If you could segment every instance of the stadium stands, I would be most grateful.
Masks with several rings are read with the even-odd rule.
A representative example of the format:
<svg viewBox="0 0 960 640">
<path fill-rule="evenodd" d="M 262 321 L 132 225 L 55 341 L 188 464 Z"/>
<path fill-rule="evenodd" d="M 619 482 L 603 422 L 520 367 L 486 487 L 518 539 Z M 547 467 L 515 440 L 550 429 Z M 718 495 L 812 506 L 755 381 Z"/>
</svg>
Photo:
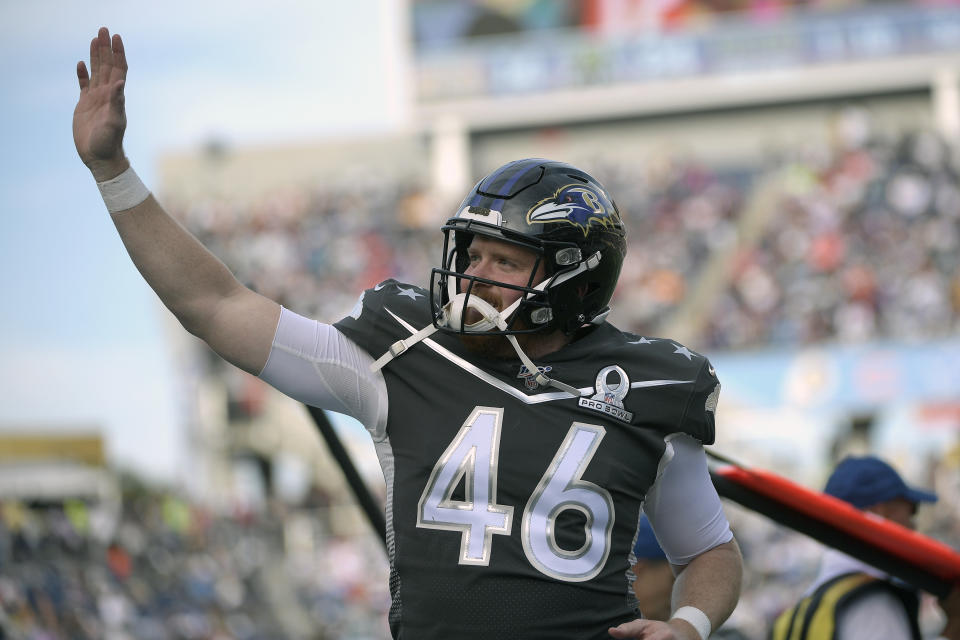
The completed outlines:
<svg viewBox="0 0 960 640">
<path fill-rule="evenodd" d="M 124 495 L 122 516 L 115 527 L 105 526 L 96 505 L 75 501 L 30 504 L 0 499 L 0 638 L 63 639 L 137 638 L 141 640 L 187 639 L 194 640 L 274 640 L 280 638 L 343 638 L 372 639 L 384 637 L 384 618 L 389 599 L 382 551 L 373 535 L 345 538 L 332 532 L 325 499 L 317 494 L 306 505 L 289 509 L 276 504 L 272 512 L 216 515 L 175 495 L 141 487 Z"/>
<path fill-rule="evenodd" d="M 915 132 L 892 139 L 867 137 L 855 144 L 804 150 L 763 165 L 713 168 L 695 160 L 661 159 L 644 167 L 600 166 L 595 170 L 616 198 L 628 225 L 630 248 L 615 302 L 615 321 L 626 330 L 673 335 L 672 323 L 698 282 L 718 268 L 724 277 L 710 293 L 710 303 L 691 320 L 697 329 L 685 340 L 703 349 L 740 349 L 771 345 L 797 346 L 820 342 L 943 337 L 955 330 L 960 294 L 958 270 L 960 202 L 954 155 L 943 141 L 930 132 Z M 302 313 L 330 321 L 350 309 L 357 292 L 391 276 L 425 286 L 439 251 L 436 229 L 453 205 L 433 197 L 428 190 L 388 183 L 355 190 L 341 184 L 300 193 L 285 192 L 237 207 L 213 200 L 193 202 L 175 213 L 251 287 Z M 745 221 L 760 185 L 767 187 L 765 207 Z M 716 255 L 730 255 L 718 266 Z"/>
</svg>

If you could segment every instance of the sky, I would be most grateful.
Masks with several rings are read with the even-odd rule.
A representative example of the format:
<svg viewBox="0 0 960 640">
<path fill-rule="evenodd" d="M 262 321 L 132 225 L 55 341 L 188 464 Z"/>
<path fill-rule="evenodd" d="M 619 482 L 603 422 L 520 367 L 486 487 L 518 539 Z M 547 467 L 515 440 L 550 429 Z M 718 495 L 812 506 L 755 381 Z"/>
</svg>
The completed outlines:
<svg viewBox="0 0 960 640">
<path fill-rule="evenodd" d="M 88 58 L 90 41 L 101 25 L 123 36 L 129 67 L 126 91 L 128 126 L 123 146 L 146 185 L 155 185 L 156 163 L 162 154 L 197 147 L 215 138 L 234 146 L 285 142 L 392 128 L 396 117 L 384 95 L 390 92 L 389 80 L 381 71 L 385 55 L 383 0 L 250 1 L 136 1 L 0 0 L 0 66 L 5 82 L 0 94 L 0 274 L 0 431 L 102 431 L 111 461 L 157 479 L 170 479 L 179 473 L 185 439 L 178 409 L 177 376 L 164 309 L 127 258 L 92 179 L 77 156 L 71 136 L 72 113 L 79 92 L 75 72 L 77 60 Z"/>
</svg>

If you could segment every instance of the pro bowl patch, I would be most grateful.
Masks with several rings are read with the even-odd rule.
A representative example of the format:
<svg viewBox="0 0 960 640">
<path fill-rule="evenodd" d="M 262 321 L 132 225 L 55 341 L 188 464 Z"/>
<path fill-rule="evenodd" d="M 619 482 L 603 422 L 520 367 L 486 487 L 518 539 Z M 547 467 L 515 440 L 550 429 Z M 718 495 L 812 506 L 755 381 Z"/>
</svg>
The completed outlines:
<svg viewBox="0 0 960 640">
<path fill-rule="evenodd" d="M 633 413 L 624 409 L 623 400 L 631 388 L 629 379 L 624 369 L 616 365 L 611 365 L 602 369 L 598 374 L 595 387 L 595 394 L 589 398 L 581 397 L 578 402 L 579 406 L 606 414 L 627 423 L 632 421 Z M 611 373 L 616 373 L 620 381 L 612 386 L 609 381 Z"/>
</svg>

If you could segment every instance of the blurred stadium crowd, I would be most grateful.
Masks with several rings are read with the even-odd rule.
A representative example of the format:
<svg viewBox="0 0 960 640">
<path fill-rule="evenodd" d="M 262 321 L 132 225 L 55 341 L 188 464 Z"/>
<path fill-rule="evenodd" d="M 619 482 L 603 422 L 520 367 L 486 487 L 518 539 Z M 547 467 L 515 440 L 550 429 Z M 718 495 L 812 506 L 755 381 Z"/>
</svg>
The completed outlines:
<svg viewBox="0 0 960 640">
<path fill-rule="evenodd" d="M 110 517 L 108 505 L 76 503 L 31 505 L 8 501 L 0 504 L 0 638 L 20 640 L 102 639 L 177 640 L 263 640 L 283 638 L 311 640 L 387 640 L 386 614 L 389 607 L 388 572 L 382 547 L 373 534 L 347 535 L 337 531 L 335 509 L 328 496 L 315 491 L 297 506 L 272 501 L 265 510 L 215 514 L 172 493 L 140 488 L 125 491 L 119 517 Z M 762 640 L 775 617 L 801 594 L 815 574 L 822 547 L 811 539 L 779 526 L 730 502 L 727 510 L 745 557 L 745 583 L 739 606 L 717 637 Z M 940 460 L 931 460 L 929 485 L 939 492 L 939 502 L 920 511 L 919 530 L 960 549 L 960 448 Z M 921 623 L 932 637 L 943 623 L 933 598 L 923 597 Z"/>
<path fill-rule="evenodd" d="M 669 330 L 671 320 L 695 293 L 706 308 L 689 343 L 702 351 L 883 339 L 903 341 L 944 337 L 960 329 L 960 198 L 958 158 L 941 139 L 925 131 L 884 138 L 871 135 L 865 121 L 857 122 L 832 142 L 769 157 L 753 166 L 716 168 L 693 159 L 653 158 L 638 166 L 613 166 L 601 159 L 569 159 L 590 168 L 612 191 L 626 220 L 631 245 L 615 303 L 617 325 L 644 334 Z M 382 550 L 373 535 L 347 536 L 337 533 L 328 498 L 315 494 L 300 506 L 270 503 L 265 512 L 214 514 L 175 496 L 142 489 L 127 492 L 113 525 L 104 526 L 95 508 L 79 503 L 39 506 L 4 501 L 0 508 L 0 638 L 35 640 L 78 638 L 204 639 L 329 638 L 362 640 L 386 637 L 387 573 Z M 175 214 L 250 287 L 300 313 L 331 322 L 349 311 L 359 291 L 389 277 L 425 285 L 440 253 L 438 226 L 457 204 L 438 201 L 425 185 L 370 182 L 308 190 L 289 190 L 242 206 L 217 199 L 174 206 Z M 746 589 L 740 605 L 728 624 L 747 638 L 763 638 L 770 621 L 802 591 L 815 572 L 819 546 L 734 507 L 731 518 L 747 559 Z M 921 518 L 921 529 L 960 549 L 960 451 L 930 462 L 929 483 L 942 499 Z M 716 287 L 697 292 L 694 285 L 713 269 L 723 273 Z M 924 608 L 927 624 L 936 626 L 935 609 L 928 599 Z"/>
<path fill-rule="evenodd" d="M 613 305 L 616 325 L 631 331 L 671 335 L 669 322 L 710 267 L 728 274 L 714 291 L 706 292 L 707 308 L 690 343 L 703 350 L 738 349 L 775 345 L 794 346 L 830 341 L 936 339 L 956 331 L 960 294 L 960 193 L 957 158 L 940 138 L 930 132 L 913 132 L 888 139 L 866 135 L 867 123 L 859 123 L 832 144 L 812 145 L 788 155 L 774 155 L 753 166 L 715 168 L 693 159 L 650 158 L 638 166 L 614 166 L 600 158 L 571 159 L 593 170 L 614 195 L 628 228 L 628 256 Z M 216 200 L 191 202 L 175 214 L 249 286 L 298 312 L 330 322 L 346 314 L 359 292 L 390 276 L 427 287 L 432 266 L 439 263 L 439 226 L 458 204 L 433 198 L 425 186 L 371 182 L 349 186 L 278 193 L 257 202 L 238 205 Z M 765 194 L 761 215 L 744 215 L 760 191 Z"/>
<path fill-rule="evenodd" d="M 957 158 L 943 141 L 930 132 L 915 132 L 890 140 L 871 139 L 851 140 L 831 152 L 786 159 L 780 163 L 784 187 L 757 244 L 744 248 L 736 257 L 731 282 L 712 310 L 703 343 L 713 348 L 737 348 L 764 345 L 792 345 L 827 341 L 856 342 L 881 338 L 906 341 L 944 337 L 957 330 L 957 312 L 960 307 L 960 197 Z"/>
<path fill-rule="evenodd" d="M 27 505 L 10 501 L 0 504 L 0 638 L 35 640 L 73 639 L 204 640 L 264 640 L 281 638 L 374 640 L 384 637 L 386 611 L 389 606 L 386 565 L 380 544 L 372 535 L 350 538 L 331 530 L 326 496 L 316 493 L 295 508 L 274 503 L 264 512 L 241 511 L 217 515 L 174 494 L 141 488 L 125 492 L 119 518 L 109 516 L 109 506 L 70 501 L 64 504 Z"/>
</svg>

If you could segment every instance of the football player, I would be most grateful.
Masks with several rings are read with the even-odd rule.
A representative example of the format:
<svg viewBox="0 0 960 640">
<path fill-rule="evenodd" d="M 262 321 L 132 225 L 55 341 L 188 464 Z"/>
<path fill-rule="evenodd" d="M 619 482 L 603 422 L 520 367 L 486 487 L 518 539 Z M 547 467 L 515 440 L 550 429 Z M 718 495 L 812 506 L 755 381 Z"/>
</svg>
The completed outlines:
<svg viewBox="0 0 960 640">
<path fill-rule="evenodd" d="M 442 228 L 444 244 L 428 290 L 388 279 L 362 294 L 351 314 L 332 325 L 305 318 L 242 286 L 214 256 L 166 213 L 135 174 L 123 152 L 125 59 L 122 39 L 102 28 L 90 46 L 90 69 L 81 61 L 77 70 L 81 92 L 72 124 L 78 153 L 94 175 L 124 245 L 146 280 L 186 329 L 204 340 L 222 357 L 303 402 L 356 417 L 371 433 L 386 481 L 387 538 L 393 602 L 388 621 L 394 637 L 403 640 L 667 638 L 705 638 L 732 612 L 739 595 L 742 560 L 708 473 L 702 445 L 712 443 L 719 383 L 708 359 L 675 342 L 621 332 L 605 320 L 625 254 L 625 230 L 613 199 L 590 174 L 563 163 L 534 158 L 508 163 L 479 181 Z M 632 547 L 645 511 L 677 575 L 671 615 L 666 621 L 640 619 L 631 585 Z"/>
</svg>

